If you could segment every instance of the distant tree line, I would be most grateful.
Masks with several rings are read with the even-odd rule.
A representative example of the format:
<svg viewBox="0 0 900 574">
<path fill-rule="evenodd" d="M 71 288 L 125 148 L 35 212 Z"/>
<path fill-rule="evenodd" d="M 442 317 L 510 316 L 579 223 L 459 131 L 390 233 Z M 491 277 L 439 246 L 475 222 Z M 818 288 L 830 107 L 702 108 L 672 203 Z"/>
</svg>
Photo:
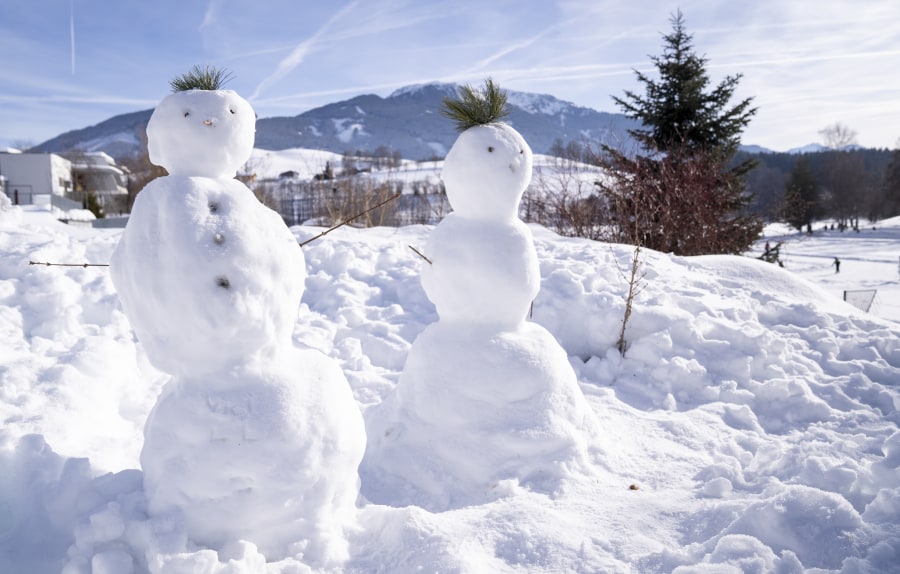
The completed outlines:
<svg viewBox="0 0 900 574">
<path fill-rule="evenodd" d="M 861 218 L 874 221 L 900 215 L 900 150 L 872 149 L 831 150 L 802 154 L 772 153 L 750 154 L 739 152 L 734 161 L 752 159 L 758 165 L 748 173 L 746 181 L 747 191 L 755 197 L 750 207 L 766 219 L 789 222 L 799 230 L 820 219 L 835 219 L 838 225 L 855 228 Z"/>
<path fill-rule="evenodd" d="M 344 175 L 354 175 L 357 173 L 375 170 L 392 169 L 398 169 L 402 164 L 402 156 L 398 150 L 393 150 L 387 146 L 383 145 L 379 145 L 374 151 L 366 151 L 358 149 L 354 151 L 346 150 L 342 155 L 341 167 Z"/>
</svg>

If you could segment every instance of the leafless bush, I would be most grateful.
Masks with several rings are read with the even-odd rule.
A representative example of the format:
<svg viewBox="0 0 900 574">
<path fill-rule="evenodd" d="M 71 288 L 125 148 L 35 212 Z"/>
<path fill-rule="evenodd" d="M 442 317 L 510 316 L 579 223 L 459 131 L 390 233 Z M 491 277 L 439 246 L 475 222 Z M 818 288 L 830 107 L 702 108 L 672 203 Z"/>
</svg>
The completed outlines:
<svg viewBox="0 0 900 574">
<path fill-rule="evenodd" d="M 615 155 L 606 160 L 605 165 L 609 178 L 599 182 L 601 193 L 611 207 L 611 225 L 617 240 L 664 252 L 686 255 L 725 253 L 737 254 L 746 251 L 759 235 L 762 225 L 758 217 L 747 212 L 748 197 L 744 194 L 741 182 L 728 171 L 724 157 L 713 151 L 693 150 L 681 147 L 669 151 L 665 156 L 655 157 Z"/>
<path fill-rule="evenodd" d="M 402 224 L 434 224 L 439 222 L 450 210 L 444 187 L 442 183 L 435 184 L 425 180 L 411 182 L 412 193 L 402 196 L 398 205 L 399 216 Z"/>
<path fill-rule="evenodd" d="M 564 236 L 584 237 L 597 240 L 607 239 L 609 235 L 607 205 L 598 195 L 596 181 L 599 175 L 596 168 L 579 161 L 556 157 L 550 165 L 536 167 L 535 177 L 523 197 L 521 215 L 526 221 L 539 223 Z"/>
<path fill-rule="evenodd" d="M 332 185 L 314 187 L 320 209 L 319 224 L 330 226 L 354 217 L 364 214 L 353 222 L 354 226 L 366 227 L 398 225 L 396 202 L 390 202 L 373 209 L 373 207 L 397 194 L 394 182 L 375 183 L 371 178 L 347 177 L 328 182 Z"/>
<path fill-rule="evenodd" d="M 642 263 L 640 257 L 641 247 L 638 243 L 634 248 L 629 272 L 619 269 L 628 284 L 628 291 L 625 300 L 625 308 L 619 334 L 617 341 L 617 349 L 624 358 L 627 349 L 626 330 L 632 312 L 633 304 L 635 298 L 643 286 L 643 280 L 645 273 L 641 271 Z"/>
</svg>

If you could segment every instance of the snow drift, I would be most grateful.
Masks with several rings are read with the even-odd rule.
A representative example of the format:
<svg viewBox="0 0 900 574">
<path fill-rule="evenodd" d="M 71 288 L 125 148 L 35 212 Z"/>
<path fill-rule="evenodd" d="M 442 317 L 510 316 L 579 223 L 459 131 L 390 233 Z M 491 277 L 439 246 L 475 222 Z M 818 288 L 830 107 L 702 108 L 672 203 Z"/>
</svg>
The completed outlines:
<svg viewBox="0 0 900 574">
<path fill-rule="evenodd" d="M 900 552 L 900 325 L 859 311 L 791 272 L 745 257 L 681 258 L 645 251 L 644 277 L 626 336 L 630 348 L 624 358 L 614 350 L 626 287 L 617 266 L 630 262 L 631 248 L 564 238 L 533 226 L 542 282 L 530 321 L 548 329 L 563 347 L 604 436 L 587 472 L 564 474 L 559 488 L 547 494 L 510 480 L 498 484 L 493 498 L 443 512 L 432 512 L 420 506 L 393 507 L 360 499 L 358 527 L 347 534 L 349 558 L 340 569 L 347 572 L 449 571 L 454 572 L 897 572 Z M 255 544 L 235 543 L 217 552 L 192 544 L 179 521 L 149 518 L 138 463 L 143 425 L 164 380 L 135 340 L 105 269 L 28 266 L 29 259 L 63 262 L 108 262 L 119 232 L 70 228 L 28 211 L 22 221 L 0 221 L 0 478 L 0 572 L 304 572 L 308 566 L 296 557 L 268 563 Z M 419 283 L 421 259 L 407 247 L 426 245 L 432 227 L 340 231 L 304 247 L 308 278 L 292 342 L 322 351 L 339 363 L 365 416 L 394 390 L 414 339 L 439 318 Z M 318 229 L 293 228 L 299 240 L 316 234 Z"/>
</svg>

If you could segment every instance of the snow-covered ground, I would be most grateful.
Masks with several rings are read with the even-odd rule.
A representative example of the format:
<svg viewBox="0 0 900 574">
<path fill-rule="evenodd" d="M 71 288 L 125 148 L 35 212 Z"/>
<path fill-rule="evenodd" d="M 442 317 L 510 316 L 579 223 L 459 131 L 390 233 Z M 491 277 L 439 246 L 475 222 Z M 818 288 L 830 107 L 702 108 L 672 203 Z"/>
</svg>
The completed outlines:
<svg viewBox="0 0 900 574">
<path fill-rule="evenodd" d="M 294 148 L 282 150 L 267 150 L 255 148 L 250 159 L 241 169 L 241 173 L 255 174 L 258 179 L 265 180 L 277 179 L 280 174 L 293 171 L 299 180 L 308 180 L 323 172 L 328 164 L 338 173 L 343 167 L 343 156 L 332 152 L 302 148 Z M 578 189 L 588 193 L 593 190 L 593 182 L 602 175 L 598 167 L 568 161 L 544 154 L 535 154 L 532 186 L 541 189 L 556 189 L 565 185 L 572 194 Z M 439 182 L 444 160 L 416 161 L 403 159 L 398 167 L 373 170 L 368 176 L 380 181 L 425 182 L 436 186 Z M 407 189 L 410 193 L 412 188 L 408 185 Z"/>
<path fill-rule="evenodd" d="M 630 247 L 560 237 L 534 226 L 542 283 L 530 320 L 547 328 L 562 344 L 602 428 L 589 469 L 568 472 L 558 491 L 547 495 L 508 481 L 470 497 L 484 502 L 440 512 L 359 502 L 359 527 L 350 533 L 347 572 L 900 572 L 900 251 L 900 218 L 854 233 L 820 232 L 807 236 L 769 227 L 766 240 L 781 241 L 785 269 L 747 257 L 713 256 L 685 258 L 644 251 L 641 286 L 626 334 L 630 346 L 624 358 L 614 349 L 624 308 Z M 291 559 L 266 565 L 253 545 L 238 545 L 216 553 L 186 546 L 175 525 L 147 518 L 139 468 L 144 422 L 168 376 L 152 368 L 130 329 L 106 268 L 29 266 L 28 261 L 107 263 L 122 231 L 69 227 L 38 211 L 0 217 L 0 573 L 35 574 L 54 572 L 126 572 L 131 563 L 159 572 L 303 572 L 303 565 Z M 341 365 L 364 416 L 396 386 L 413 340 L 438 316 L 419 283 L 421 260 L 408 246 L 425 246 L 432 227 L 341 229 L 304 247 L 308 276 L 293 341 L 324 351 Z M 842 291 L 878 289 L 871 314 L 841 302 Z M 298 239 L 310 238 L 319 228 L 293 228 Z M 843 261 L 839 275 L 830 264 L 835 256 Z"/>
<path fill-rule="evenodd" d="M 872 224 L 860 223 L 859 232 L 849 230 L 842 232 L 832 222 L 816 223 L 813 235 L 797 231 L 786 225 L 772 224 L 765 229 L 765 236 L 756 246 L 758 254 L 762 252 L 766 240 L 773 246 L 779 241 L 783 242 L 781 258 L 787 268 L 824 288 L 842 299 L 845 292 L 876 291 L 870 310 L 872 314 L 900 322 L 900 225 L 900 217 Z M 833 262 L 836 257 L 840 260 L 840 272 L 836 274 Z"/>
</svg>

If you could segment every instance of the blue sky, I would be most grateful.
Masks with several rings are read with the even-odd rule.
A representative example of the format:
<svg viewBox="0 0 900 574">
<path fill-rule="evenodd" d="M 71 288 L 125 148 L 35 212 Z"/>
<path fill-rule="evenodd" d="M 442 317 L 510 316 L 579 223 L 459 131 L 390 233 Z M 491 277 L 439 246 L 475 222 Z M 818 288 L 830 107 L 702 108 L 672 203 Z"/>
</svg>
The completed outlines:
<svg viewBox="0 0 900 574">
<path fill-rule="evenodd" d="M 738 97 L 753 97 L 760 111 L 744 133 L 743 142 L 783 150 L 822 140 L 818 130 L 839 121 L 857 132 L 861 146 L 896 147 L 900 141 L 900 3 L 896 0 L 684 0 L 680 2 L 632 0 L 331 0 L 0 0 L 0 146 L 43 141 L 66 131 L 94 125 L 114 115 L 150 108 L 168 93 L 170 79 L 197 64 L 225 67 L 234 75 L 228 86 L 251 101 L 259 116 L 295 115 L 314 107 L 369 92 L 384 96 L 405 85 L 435 81 L 479 83 L 489 75 L 505 89 L 542 93 L 603 111 L 617 111 L 610 96 L 642 88 L 634 81 L 634 68 L 652 72 L 648 55 L 661 54 L 662 34 L 670 30 L 669 16 L 680 7 L 697 52 L 706 56 L 713 83 L 728 75 L 742 73 Z"/>
</svg>

